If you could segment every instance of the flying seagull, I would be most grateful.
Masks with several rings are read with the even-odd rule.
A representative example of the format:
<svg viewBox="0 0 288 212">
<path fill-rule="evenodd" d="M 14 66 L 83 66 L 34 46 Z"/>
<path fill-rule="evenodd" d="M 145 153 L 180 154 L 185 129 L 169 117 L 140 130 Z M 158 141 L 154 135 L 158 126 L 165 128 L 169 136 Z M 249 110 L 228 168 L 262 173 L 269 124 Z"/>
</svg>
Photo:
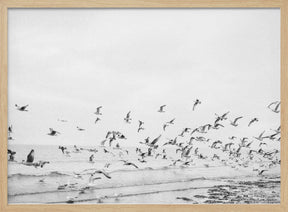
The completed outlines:
<svg viewBox="0 0 288 212">
<path fill-rule="evenodd" d="M 94 123 L 96 124 L 97 122 L 101 120 L 99 117 L 97 117 Z"/>
<path fill-rule="evenodd" d="M 60 135 L 60 133 L 52 128 L 49 128 L 50 132 L 46 135 L 55 136 L 57 136 L 59 133 Z"/>
<path fill-rule="evenodd" d="M 94 114 L 98 115 L 102 115 L 102 113 L 100 111 L 102 107 L 103 106 L 100 106 L 96 108 L 96 112 Z"/>
<path fill-rule="evenodd" d="M 22 111 L 28 111 L 27 108 L 29 105 L 22 106 L 18 106 L 16 103 L 15 106 L 17 109 L 17 110 Z"/>
<path fill-rule="evenodd" d="M 127 122 L 125 123 L 132 123 L 130 121 L 132 120 L 130 116 L 131 111 L 130 111 L 125 115 L 127 116 L 123 119 Z"/>
<path fill-rule="evenodd" d="M 193 111 L 194 111 L 197 105 L 201 104 L 201 101 L 198 99 L 196 99 L 193 106 Z"/>
<path fill-rule="evenodd" d="M 163 106 L 160 106 L 159 110 L 157 111 L 161 113 L 165 112 L 164 109 L 165 106 L 166 108 L 166 105 L 161 105 Z"/>
<path fill-rule="evenodd" d="M 80 131 L 84 131 L 86 130 L 77 126 L 77 130 Z"/>
<path fill-rule="evenodd" d="M 257 119 L 259 118 L 254 118 L 249 122 L 248 127 L 252 124 L 252 123 L 260 121 Z"/>
<path fill-rule="evenodd" d="M 241 119 L 242 117 L 243 119 L 242 115 L 241 117 L 238 117 L 233 120 L 235 121 L 231 121 L 231 125 L 235 127 L 238 126 L 237 121 Z"/>
</svg>

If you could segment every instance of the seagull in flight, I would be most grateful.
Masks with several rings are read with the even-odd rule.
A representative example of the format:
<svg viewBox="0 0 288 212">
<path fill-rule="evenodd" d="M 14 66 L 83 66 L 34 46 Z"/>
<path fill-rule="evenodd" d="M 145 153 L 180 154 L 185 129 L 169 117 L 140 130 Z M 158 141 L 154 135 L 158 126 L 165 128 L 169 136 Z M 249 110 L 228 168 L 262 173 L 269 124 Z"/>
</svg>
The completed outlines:
<svg viewBox="0 0 288 212">
<path fill-rule="evenodd" d="M 170 126 L 167 124 L 169 123 L 165 123 L 163 126 L 163 130 L 165 131 L 166 127 Z"/>
<path fill-rule="evenodd" d="M 252 124 L 252 123 L 260 121 L 257 119 L 259 118 L 254 118 L 249 122 L 248 127 Z"/>
<path fill-rule="evenodd" d="M 157 111 L 161 113 L 165 112 L 164 109 L 165 106 L 166 108 L 166 105 L 161 105 L 163 106 L 160 106 L 159 110 Z"/>
<path fill-rule="evenodd" d="M 100 111 L 102 107 L 103 106 L 100 106 L 96 108 L 96 112 L 94 114 L 98 115 L 102 115 L 102 113 Z"/>
<path fill-rule="evenodd" d="M 126 122 L 127 123 L 132 123 L 130 121 L 132 120 L 130 116 L 131 111 L 129 111 L 124 119 Z"/>
<path fill-rule="evenodd" d="M 153 140 L 152 141 L 150 144 L 147 144 L 151 147 L 157 148 L 159 146 L 155 146 L 155 145 L 159 140 L 161 137 L 161 133 L 158 137 Z"/>
<path fill-rule="evenodd" d="M 139 129 L 142 125 L 143 127 L 144 122 L 140 120 L 139 121 L 139 127 L 138 125 Z"/>
<path fill-rule="evenodd" d="M 193 111 L 194 111 L 197 105 L 201 104 L 201 101 L 198 99 L 196 99 L 193 106 Z"/>
<path fill-rule="evenodd" d="M 96 124 L 97 122 L 101 120 L 99 117 L 97 117 L 94 123 Z"/>
<path fill-rule="evenodd" d="M 16 103 L 15 106 L 17 109 L 17 110 L 22 111 L 26 111 L 27 112 L 28 111 L 27 108 L 29 105 L 22 106 L 18 106 Z"/>
<path fill-rule="evenodd" d="M 50 132 L 46 135 L 55 136 L 57 136 L 59 133 L 60 135 L 60 133 L 52 128 L 49 128 Z"/>
<path fill-rule="evenodd" d="M 86 130 L 77 126 L 77 130 L 80 131 L 84 131 Z"/>
<path fill-rule="evenodd" d="M 8 132 L 9 134 L 13 133 L 12 126 L 11 124 L 8 128 Z"/>
<path fill-rule="evenodd" d="M 105 176 L 106 178 L 111 179 L 111 176 L 106 172 L 102 170 L 98 170 L 94 171 L 91 175 L 92 177 L 96 174 L 101 174 Z"/>
<path fill-rule="evenodd" d="M 137 132 L 141 132 L 139 131 L 144 130 L 144 126 L 143 128 L 144 122 L 140 120 L 138 120 L 139 122 L 139 124 Z"/>
<path fill-rule="evenodd" d="M 131 162 L 129 162 L 125 160 L 120 160 L 125 163 L 123 164 L 127 166 L 132 166 L 138 169 L 139 167 L 133 163 Z"/>
<path fill-rule="evenodd" d="M 139 134 L 140 131 L 146 129 L 142 127 L 139 127 L 137 131 Z"/>
<path fill-rule="evenodd" d="M 279 113 L 280 111 L 280 106 L 281 102 L 277 102 L 279 101 L 275 102 L 274 102 L 269 105 L 268 108 L 272 111 L 276 113 Z M 277 105 L 273 108 L 270 107 L 273 105 L 275 104 Z"/>
<path fill-rule="evenodd" d="M 242 117 L 243 119 L 242 115 L 241 117 L 238 117 L 233 120 L 235 121 L 230 121 L 231 125 L 235 127 L 238 126 L 237 121 L 241 119 Z"/>
<path fill-rule="evenodd" d="M 263 137 L 263 136 L 265 132 L 264 130 L 258 137 L 253 137 L 256 139 L 260 141 L 264 141 L 262 140 L 266 137 Z"/>
<path fill-rule="evenodd" d="M 168 122 L 166 123 L 169 124 L 174 124 L 175 118 L 174 118 Z"/>
<path fill-rule="evenodd" d="M 217 117 L 215 123 L 219 121 L 227 120 L 227 115 L 231 112 L 229 111 L 220 116 L 219 115 L 215 113 L 216 117 Z"/>
</svg>

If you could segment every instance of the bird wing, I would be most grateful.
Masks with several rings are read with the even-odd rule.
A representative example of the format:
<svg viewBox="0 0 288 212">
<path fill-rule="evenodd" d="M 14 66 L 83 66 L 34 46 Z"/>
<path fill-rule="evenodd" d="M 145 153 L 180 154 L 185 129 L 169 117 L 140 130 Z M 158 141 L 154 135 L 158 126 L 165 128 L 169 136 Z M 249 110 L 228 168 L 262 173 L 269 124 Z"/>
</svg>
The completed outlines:
<svg viewBox="0 0 288 212">
<path fill-rule="evenodd" d="M 234 122 L 236 123 L 239 119 L 243 118 L 243 116 L 235 118 Z"/>
<path fill-rule="evenodd" d="M 138 169 L 139 167 L 133 163 L 128 163 Z"/>
<path fill-rule="evenodd" d="M 93 173 L 98 173 L 103 174 L 106 178 L 111 179 L 111 177 L 107 172 L 103 171 L 99 170 L 101 171 L 96 171 Z"/>
<path fill-rule="evenodd" d="M 196 101 L 193 106 L 193 109 L 192 110 L 194 111 L 197 104 Z"/>
<path fill-rule="evenodd" d="M 270 108 L 272 105 L 277 103 L 279 101 L 276 101 L 271 103 L 266 107 Z"/>
<path fill-rule="evenodd" d="M 169 121 L 171 122 L 168 123 L 172 124 L 175 120 L 175 118 Z"/>
<path fill-rule="evenodd" d="M 158 140 L 160 139 L 161 135 L 158 136 L 158 137 L 154 139 L 151 143 L 151 145 L 155 145 Z"/>
<path fill-rule="evenodd" d="M 106 139 L 102 141 L 101 140 L 101 145 L 104 145 L 107 140 Z"/>
<path fill-rule="evenodd" d="M 265 129 L 259 136 L 259 138 L 262 138 L 263 134 L 264 136 L 265 131 Z"/>
<path fill-rule="evenodd" d="M 225 113 L 222 115 L 222 118 L 226 118 L 226 116 L 231 112 L 229 111 Z"/>
<path fill-rule="evenodd" d="M 279 108 L 281 103 L 279 102 L 275 108 L 275 111 L 278 111 L 278 107 Z"/>
</svg>

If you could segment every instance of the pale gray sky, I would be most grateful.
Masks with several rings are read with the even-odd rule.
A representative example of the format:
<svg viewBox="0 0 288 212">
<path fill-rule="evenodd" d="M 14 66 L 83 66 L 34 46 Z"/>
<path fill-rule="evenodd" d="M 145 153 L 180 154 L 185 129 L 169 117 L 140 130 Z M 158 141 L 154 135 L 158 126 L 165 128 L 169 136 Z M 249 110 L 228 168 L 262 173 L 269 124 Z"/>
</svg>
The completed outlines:
<svg viewBox="0 0 288 212">
<path fill-rule="evenodd" d="M 279 116 L 268 110 L 267 105 L 273 101 L 280 100 L 280 9 L 275 9 L 8 9 L 8 72 L 9 124 L 13 124 L 15 141 L 8 141 L 17 144 L 100 144 L 108 130 L 121 130 L 128 138 L 125 144 L 130 145 L 137 143 L 147 136 L 155 137 L 162 133 L 164 137 L 174 137 L 185 127 L 194 127 L 214 121 L 215 113 L 223 113 L 229 110 L 231 119 L 242 114 L 245 117 L 238 128 L 228 127 L 216 133 L 224 138 L 233 135 L 257 135 L 264 130 L 279 126 L 280 122 Z M 96 106 L 103 106 L 102 121 L 94 125 Z M 162 123 L 176 117 L 175 126 L 171 127 L 163 134 Z M 258 117 L 261 121 L 252 128 L 247 129 L 247 124 L 252 117 Z M 15 109 L 15 103 L 22 105 L 29 104 L 29 112 L 20 112 Z M 130 109 L 133 121 L 131 125 L 125 124 L 123 118 Z M 47 135 L 50 127 L 61 132 L 61 136 L 51 137 Z M 145 129 L 142 133 L 137 134 L 138 120 L 143 120 Z M 193 102 L 198 97 L 203 103 L 192 113 Z M 163 104 L 167 104 L 166 113 L 157 113 L 158 107 Z M 85 132 L 76 131 L 76 125 L 85 128 Z M 57 118 L 68 119 L 67 123 L 58 122 Z"/>
</svg>

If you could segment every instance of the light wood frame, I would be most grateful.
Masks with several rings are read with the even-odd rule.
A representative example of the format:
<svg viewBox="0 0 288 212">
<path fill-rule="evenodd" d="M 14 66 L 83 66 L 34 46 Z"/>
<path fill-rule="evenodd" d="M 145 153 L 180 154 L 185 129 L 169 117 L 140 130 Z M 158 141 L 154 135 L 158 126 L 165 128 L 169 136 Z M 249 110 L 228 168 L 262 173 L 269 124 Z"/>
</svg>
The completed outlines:
<svg viewBox="0 0 288 212">
<path fill-rule="evenodd" d="M 179 211 L 183 212 L 190 211 L 201 212 L 205 211 L 214 212 L 223 212 L 227 211 L 240 212 L 244 211 L 279 212 L 288 212 L 288 111 L 288 100 L 287 96 L 288 90 L 288 0 L 35 0 L 0 0 L 0 12 L 1 18 L 0 27 L 1 31 L 0 38 L 0 48 L 1 52 L 0 65 L 0 212 L 14 212 L 27 211 L 31 212 L 42 211 L 69 211 L 73 212 L 104 211 L 147 211 L 151 212 L 158 211 Z M 95 204 L 91 205 L 8 205 L 7 198 L 7 80 L 7 12 L 9 8 L 280 8 L 281 12 L 281 204 L 273 205 L 264 204 L 258 205 L 164 205 L 99 205 Z"/>
</svg>

